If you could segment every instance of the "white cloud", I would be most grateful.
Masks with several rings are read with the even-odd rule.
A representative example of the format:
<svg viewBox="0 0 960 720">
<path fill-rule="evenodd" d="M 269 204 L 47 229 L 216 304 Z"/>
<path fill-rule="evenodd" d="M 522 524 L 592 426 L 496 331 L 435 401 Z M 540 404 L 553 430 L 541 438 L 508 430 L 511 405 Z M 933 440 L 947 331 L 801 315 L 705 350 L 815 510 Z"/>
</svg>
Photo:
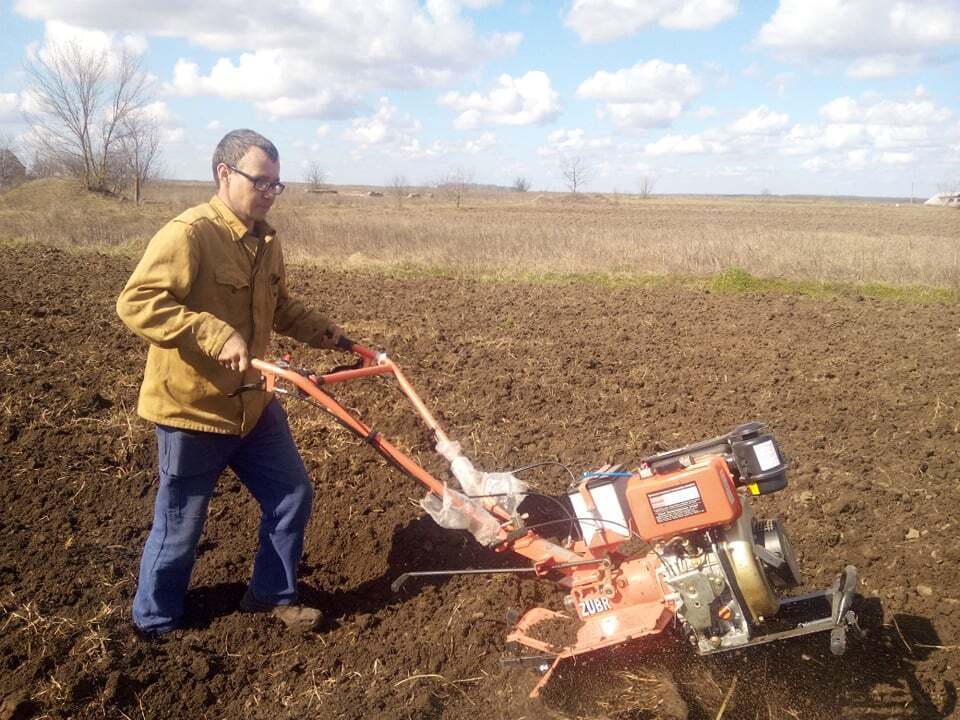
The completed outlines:
<svg viewBox="0 0 960 720">
<path fill-rule="evenodd" d="M 186 130 L 182 127 L 161 127 L 161 141 L 163 145 L 170 146 L 182 143 L 186 136 Z M 205 152 L 209 153 L 208 147 Z"/>
<path fill-rule="evenodd" d="M 113 41 L 111 35 L 106 32 L 81 28 L 56 19 L 52 19 L 45 23 L 43 45 L 38 52 L 41 58 L 45 59 L 49 57 L 48 53 L 51 46 L 76 46 L 86 52 L 103 52 L 110 51 L 113 47 Z"/>
<path fill-rule="evenodd" d="M 707 170 L 705 174 L 712 177 L 731 178 L 739 178 L 751 176 L 755 174 L 756 170 L 750 167 L 742 165 L 725 165 Z"/>
<path fill-rule="evenodd" d="M 702 83 L 685 64 L 676 65 L 654 58 L 614 72 L 599 71 L 579 85 L 576 94 L 578 98 L 603 100 L 607 102 L 600 110 L 601 115 L 608 115 L 618 127 L 660 127 L 668 125 L 682 114 L 688 103 L 702 91 Z"/>
<path fill-rule="evenodd" d="M 736 15 L 738 7 L 738 0 L 683 0 L 679 2 L 662 3 L 672 9 L 659 21 L 663 27 L 676 30 L 699 30 L 711 28 L 723 21 Z"/>
<path fill-rule="evenodd" d="M 517 125 L 543 124 L 556 118 L 562 110 L 559 94 L 553 89 L 549 76 L 541 71 L 530 71 L 521 77 L 514 78 L 507 74 L 501 75 L 496 86 L 486 96 L 476 92 L 466 95 L 456 92 L 448 92 L 440 98 L 440 103 L 461 112 L 454 122 L 458 129 L 471 129 L 490 124 Z"/>
<path fill-rule="evenodd" d="M 789 116 L 764 106 L 753 108 L 725 126 L 689 135 L 669 134 L 647 144 L 644 149 L 645 156 L 692 155 L 728 155 L 732 157 L 761 157 L 774 151 L 784 156 L 810 156 L 810 161 L 818 158 L 838 170 L 882 167 L 912 162 L 922 155 L 928 157 L 941 157 L 951 141 L 950 129 L 955 121 L 953 113 L 925 99 L 891 100 L 871 92 L 858 98 L 838 97 L 819 108 L 823 123 L 791 124 Z M 823 170 L 823 163 L 803 161 L 801 168 Z"/>
<path fill-rule="evenodd" d="M 360 104 L 360 99 L 350 90 L 342 90 L 334 86 L 318 89 L 314 87 L 307 91 L 303 90 L 301 80 L 304 70 L 298 66 L 298 59 L 280 50 L 264 50 L 241 54 L 237 63 L 225 58 L 218 59 L 208 75 L 202 75 L 198 64 L 181 58 L 175 64 L 171 83 L 167 87 L 168 92 L 189 96 L 212 95 L 230 99 L 252 101 L 257 108 L 275 118 L 314 116 L 333 118 L 349 117 Z"/>
<path fill-rule="evenodd" d="M 807 159 L 800 164 L 800 168 L 814 172 L 830 171 L 836 173 L 847 173 L 851 171 L 880 171 L 885 167 L 897 168 L 913 164 L 917 160 L 917 156 L 910 152 L 889 152 L 877 153 L 867 148 L 860 148 L 841 153 L 824 156 L 820 155 Z"/>
<path fill-rule="evenodd" d="M 894 101 L 871 94 L 860 98 L 838 97 L 819 108 L 824 124 L 796 124 L 785 134 L 781 152 L 786 155 L 820 155 L 825 151 L 833 153 L 844 152 L 848 161 L 860 165 L 894 165 L 912 162 L 922 154 L 935 157 L 943 152 L 953 113 L 926 100 Z"/>
<path fill-rule="evenodd" d="M 417 136 L 422 130 L 421 123 L 410 115 L 402 112 L 385 97 L 379 99 L 379 109 L 372 115 L 354 119 L 350 128 L 343 132 L 342 137 L 346 140 L 355 144 L 360 152 L 374 147 L 389 153 L 420 157 L 424 151 Z"/>
<path fill-rule="evenodd" d="M 941 53 L 960 43 L 960 4 L 953 0 L 781 0 L 778 9 L 760 31 L 757 38 L 758 43 L 787 58 L 803 61 L 818 61 L 824 57 L 853 61 L 847 73 L 860 78 L 888 77 L 906 72 L 934 59 Z"/>
<path fill-rule="evenodd" d="M 491 147 L 495 146 L 498 142 L 495 134 L 489 132 L 485 132 L 476 138 L 464 141 L 461 146 L 462 152 L 473 155 L 478 154 Z"/>
<path fill-rule="evenodd" d="M 738 119 L 730 127 L 735 132 L 747 135 L 766 135 L 775 134 L 785 129 L 789 123 L 789 116 L 786 114 L 773 112 L 764 105 L 751 110 L 745 115 Z"/>
<path fill-rule="evenodd" d="M 353 116 L 361 104 L 360 98 L 352 95 L 348 91 L 342 94 L 334 90 L 323 90 L 314 95 L 303 98 L 297 98 L 285 96 L 264 102 L 256 102 L 255 105 L 273 118 L 302 117 L 321 117 L 327 119 L 341 119 Z"/>
<path fill-rule="evenodd" d="M 175 7 L 150 0 L 132 0 L 118 5 L 110 0 L 18 0 L 17 12 L 32 18 L 63 21 L 111 32 L 122 29 L 146 35 L 182 38 L 199 47 L 223 54 L 207 69 L 184 57 L 177 62 L 169 89 L 188 95 L 207 95 L 253 101 L 261 110 L 277 117 L 304 115 L 339 117 L 357 113 L 359 97 L 370 90 L 386 88 L 416 88 L 446 83 L 454 76 L 479 69 L 488 60 L 511 53 L 521 41 L 521 33 L 482 33 L 462 11 L 463 0 L 387 0 L 359 3 L 303 2 L 233 4 L 228 13 L 216 4 L 175 1 Z M 491 4 L 483 0 L 468 0 L 471 9 Z"/>
<path fill-rule="evenodd" d="M 846 163 L 847 167 L 855 169 L 862 169 L 867 165 L 870 158 L 869 151 L 865 149 L 851 150 L 846 155 Z"/>
<path fill-rule="evenodd" d="M 316 137 L 320 139 L 327 137 L 330 131 L 330 125 L 324 124 L 317 127 L 315 131 Z"/>
<path fill-rule="evenodd" d="M 925 100 L 906 102 L 898 102 L 878 99 L 873 102 L 866 102 L 848 97 L 839 97 L 820 107 L 820 115 L 829 122 L 838 123 L 847 123 L 858 122 L 877 125 L 909 126 L 914 125 L 931 125 L 948 121 L 952 116 L 951 111 L 945 108 L 937 108 L 933 102 Z"/>
<path fill-rule="evenodd" d="M 144 106 L 141 110 L 144 116 L 161 125 L 172 125 L 177 119 L 164 101 L 154 101 Z"/>
<path fill-rule="evenodd" d="M 122 38 L 121 42 L 123 47 L 131 54 L 137 56 L 143 55 L 148 48 L 148 42 L 146 36 L 139 34 L 130 34 Z"/>
<path fill-rule="evenodd" d="M 900 56 L 892 54 L 882 54 L 859 59 L 855 61 L 848 67 L 847 74 L 851 77 L 859 79 L 880 79 L 893 77 L 900 74 L 907 74 L 915 72 L 922 64 L 922 58 L 917 55 Z"/>
<path fill-rule="evenodd" d="M 206 129 L 212 131 L 218 131 L 223 129 L 223 123 L 219 120 L 212 120 L 206 125 Z"/>
<path fill-rule="evenodd" d="M 344 133 L 344 138 L 352 142 L 363 145 L 375 145 L 393 142 L 417 133 L 422 129 L 419 122 L 407 114 L 401 112 L 385 96 L 379 99 L 379 108 L 375 114 L 353 120 L 351 128 Z"/>
<path fill-rule="evenodd" d="M 648 156 L 657 156 L 673 154 L 722 154 L 728 152 L 728 147 L 723 143 L 707 137 L 703 134 L 694 134 L 689 136 L 673 135 L 667 135 L 652 143 L 646 145 L 645 152 Z"/>
<path fill-rule="evenodd" d="M 599 151 L 612 147 L 613 143 L 612 139 L 608 137 L 589 137 L 582 128 L 562 129 L 551 132 L 547 138 L 547 144 L 538 148 L 537 153 L 542 156 L 549 156 L 561 154 L 575 154 Z"/>
<path fill-rule="evenodd" d="M 96 57 L 103 53 L 106 59 L 108 72 L 113 71 L 118 67 L 120 59 L 123 55 L 134 58 L 143 54 L 148 46 L 145 36 L 137 34 L 119 35 L 113 32 L 79 27 L 57 19 L 51 19 L 44 24 L 44 36 L 41 44 L 28 47 L 28 55 L 32 60 L 35 55 L 45 61 L 50 61 L 52 48 L 77 48 L 83 55 Z"/>
<path fill-rule="evenodd" d="M 918 148 L 937 144 L 936 137 L 938 133 L 929 126 L 921 125 L 909 126 L 865 125 L 865 131 L 876 149 L 889 149 Z"/>
<path fill-rule="evenodd" d="M 792 127 L 786 135 L 784 141 L 783 153 L 787 155 L 798 155 L 811 154 L 825 150 L 836 150 L 861 144 L 865 141 L 866 135 L 863 126 L 859 124 L 827 124 L 822 126 L 810 124 L 799 124 Z"/>
<path fill-rule="evenodd" d="M 914 153 L 908 152 L 886 152 L 881 154 L 879 161 L 883 164 L 892 165 L 907 165 L 912 163 L 915 161 L 915 157 Z"/>
<path fill-rule="evenodd" d="M 685 64 L 676 65 L 657 59 L 644 62 L 640 62 L 631 67 L 611 72 L 599 71 L 582 83 L 577 90 L 577 97 L 622 102 L 654 101 L 665 98 L 686 101 L 698 95 L 702 89 L 700 82 Z"/>
<path fill-rule="evenodd" d="M 801 165 L 802 168 L 813 172 L 821 172 L 829 168 L 829 163 L 824 159 L 820 157 L 815 157 L 804 161 Z"/>
<path fill-rule="evenodd" d="M 798 80 L 796 74 L 789 72 L 782 72 L 774 76 L 768 84 L 768 86 L 775 89 L 779 97 L 786 97 L 789 86 Z"/>
<path fill-rule="evenodd" d="M 360 160 L 370 153 L 377 153 L 408 160 L 455 155 L 477 155 L 496 145 L 498 141 L 494 133 L 484 132 L 474 137 L 459 141 L 440 140 L 427 144 L 421 141 L 422 125 L 416 118 L 400 110 L 385 96 L 379 99 L 377 111 L 370 115 L 353 119 L 350 128 L 341 133 L 341 138 L 355 144 L 350 154 L 355 159 Z M 329 126 L 322 126 L 315 131 L 318 138 L 323 139 L 328 135 Z M 322 145 L 316 144 L 314 148 L 319 149 Z"/>
<path fill-rule="evenodd" d="M 17 116 L 17 112 L 20 106 L 20 99 L 18 93 L 0 93 L 0 121 L 9 118 L 13 118 Z"/>
<path fill-rule="evenodd" d="M 574 30 L 583 42 L 603 42 L 627 37 L 646 27 L 656 24 L 669 29 L 682 30 L 692 30 L 707 29 L 735 15 L 737 11 L 737 0 L 576 0 L 564 21 L 566 26 Z"/>
<path fill-rule="evenodd" d="M 642 128 L 663 127 L 668 125 L 682 114 L 684 106 L 679 101 L 659 100 L 654 102 L 629 104 L 625 103 L 608 103 L 600 112 L 601 117 L 609 116 L 614 125 L 623 128 Z"/>
</svg>

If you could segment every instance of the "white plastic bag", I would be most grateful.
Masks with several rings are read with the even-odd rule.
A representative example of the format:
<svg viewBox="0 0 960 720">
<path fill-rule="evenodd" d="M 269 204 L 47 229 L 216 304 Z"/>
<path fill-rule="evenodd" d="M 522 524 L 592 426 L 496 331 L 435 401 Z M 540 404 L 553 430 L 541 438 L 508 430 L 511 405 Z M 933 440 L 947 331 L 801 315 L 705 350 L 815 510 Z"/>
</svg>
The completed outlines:
<svg viewBox="0 0 960 720">
<path fill-rule="evenodd" d="M 420 502 L 421 507 L 442 527 L 449 529 L 467 529 L 479 543 L 488 546 L 498 542 L 499 525 L 495 517 L 475 501 L 447 486 L 442 499 L 429 492 Z"/>
<path fill-rule="evenodd" d="M 441 441 L 436 446 L 436 451 L 450 463 L 451 471 L 466 496 L 479 499 L 490 499 L 502 507 L 509 513 L 513 513 L 524 497 L 527 490 L 527 485 L 510 473 L 488 473 L 477 470 L 469 459 L 463 455 L 460 444 L 455 441 Z"/>
</svg>

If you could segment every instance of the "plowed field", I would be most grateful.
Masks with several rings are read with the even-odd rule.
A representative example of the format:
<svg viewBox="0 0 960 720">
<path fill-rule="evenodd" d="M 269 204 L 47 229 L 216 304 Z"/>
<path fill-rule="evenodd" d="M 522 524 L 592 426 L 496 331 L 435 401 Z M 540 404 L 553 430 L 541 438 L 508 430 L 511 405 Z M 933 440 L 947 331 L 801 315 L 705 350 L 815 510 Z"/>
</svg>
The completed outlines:
<svg viewBox="0 0 960 720">
<path fill-rule="evenodd" d="M 133 413 L 146 347 L 121 326 L 112 305 L 134 263 L 122 258 L 26 246 L 9 250 L 0 268 L 0 718 L 589 718 L 683 717 L 714 719 L 734 682 L 723 718 L 941 718 L 958 716 L 956 689 L 960 659 L 960 474 L 957 469 L 960 312 L 954 305 L 920 305 L 865 299 L 817 300 L 785 295 L 723 295 L 671 289 L 611 290 L 585 286 L 498 285 L 451 279 L 405 280 L 297 267 L 290 276 L 294 291 L 342 322 L 357 339 L 388 350 L 479 467 L 496 471 L 554 459 L 579 472 L 716 435 L 752 418 L 768 421 L 792 461 L 789 488 L 758 503 L 758 514 L 785 518 L 810 589 L 826 586 L 848 561 L 862 570 L 866 639 L 836 659 L 821 636 L 700 660 L 678 642 L 643 655 L 629 646 L 565 672 L 542 701 L 526 700 L 537 678 L 532 670 L 500 667 L 508 609 L 560 604 L 560 593 L 544 582 L 507 575 L 412 582 L 397 594 L 389 586 L 402 571 L 522 565 L 519 559 L 492 554 L 460 532 L 441 530 L 416 505 L 422 490 L 308 405 L 285 402 L 318 494 L 301 573 L 303 598 L 327 613 L 323 631 L 304 637 L 289 636 L 271 621 L 238 612 L 256 540 L 257 508 L 234 477 L 224 476 L 212 503 L 188 601 L 187 627 L 151 644 L 139 641 L 127 627 L 139 556 L 149 525 L 156 478 L 153 430 Z M 389 381 L 371 381 L 336 394 L 444 478 L 418 422 Z M 275 351 L 293 350 L 298 364 L 325 369 L 344 359 L 276 339 Z M 555 465 L 524 474 L 537 489 L 560 493 L 568 479 Z"/>
</svg>

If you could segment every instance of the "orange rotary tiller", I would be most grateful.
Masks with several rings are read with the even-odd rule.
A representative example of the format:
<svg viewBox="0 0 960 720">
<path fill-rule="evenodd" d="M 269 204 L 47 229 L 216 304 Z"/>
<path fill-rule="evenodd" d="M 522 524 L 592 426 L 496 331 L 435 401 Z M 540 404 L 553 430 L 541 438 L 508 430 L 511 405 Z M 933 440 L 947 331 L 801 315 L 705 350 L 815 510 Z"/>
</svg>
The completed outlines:
<svg viewBox="0 0 960 720">
<path fill-rule="evenodd" d="M 804 594 L 787 594 L 800 583 L 800 574 L 791 544 L 781 520 L 755 518 L 750 498 L 782 490 L 787 484 L 787 463 L 776 439 L 760 422 L 747 423 L 725 435 L 641 459 L 630 469 L 603 467 L 574 478 L 566 495 L 548 498 L 552 514 L 527 508 L 526 499 L 536 495 L 516 475 L 521 471 L 488 473 L 478 470 L 446 434 L 397 366 L 385 354 L 354 344 L 360 366 L 320 375 L 291 367 L 288 359 L 274 363 L 252 360 L 263 380 L 239 389 L 291 394 L 319 406 L 428 491 L 421 505 L 444 528 L 465 530 L 494 551 L 510 551 L 527 559 L 531 565 L 513 568 L 432 571 L 403 573 L 392 584 L 396 591 L 411 577 L 496 573 L 529 573 L 555 581 L 566 591 L 563 610 L 533 608 L 520 617 L 506 639 L 513 652 L 504 663 L 533 663 L 545 674 L 531 694 L 536 695 L 562 662 L 623 643 L 685 637 L 698 653 L 705 655 L 813 633 L 829 632 L 832 653 L 844 653 L 848 629 L 860 632 L 853 607 L 859 582 L 856 568 L 846 565 L 831 587 Z M 439 453 L 449 462 L 451 478 L 446 482 L 436 478 L 343 407 L 325 388 L 335 384 L 380 375 L 392 375 L 431 433 Z M 577 619 L 576 640 L 560 647 L 537 636 L 537 625 L 558 619 L 572 622 Z M 292 391 L 277 385 L 280 380 L 294 386 Z"/>
</svg>

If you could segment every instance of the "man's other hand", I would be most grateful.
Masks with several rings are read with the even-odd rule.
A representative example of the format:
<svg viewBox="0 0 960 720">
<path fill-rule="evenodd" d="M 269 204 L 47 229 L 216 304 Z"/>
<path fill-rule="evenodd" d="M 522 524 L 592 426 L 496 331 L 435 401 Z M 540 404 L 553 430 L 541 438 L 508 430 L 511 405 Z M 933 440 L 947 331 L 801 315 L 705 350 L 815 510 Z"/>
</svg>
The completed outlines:
<svg viewBox="0 0 960 720">
<path fill-rule="evenodd" d="M 217 360 L 225 368 L 240 372 L 244 372 L 250 367 L 247 343 L 238 333 L 234 332 L 228 339 L 221 350 Z"/>
</svg>

